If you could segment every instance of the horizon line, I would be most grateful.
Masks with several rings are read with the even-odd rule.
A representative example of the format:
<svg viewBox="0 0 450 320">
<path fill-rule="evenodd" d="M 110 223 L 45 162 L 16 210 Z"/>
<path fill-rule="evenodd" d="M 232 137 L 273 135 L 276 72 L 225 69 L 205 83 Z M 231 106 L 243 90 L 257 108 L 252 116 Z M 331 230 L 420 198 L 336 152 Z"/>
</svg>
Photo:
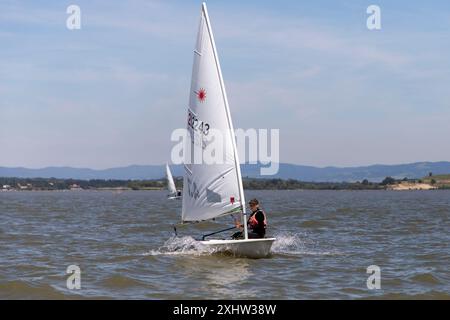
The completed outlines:
<svg viewBox="0 0 450 320">
<path fill-rule="evenodd" d="M 97 171 L 104 171 L 108 170 L 125 168 L 136 167 L 143 167 L 150 166 L 157 167 L 166 165 L 166 162 L 161 164 L 133 164 L 120 166 L 116 166 L 105 168 L 98 168 L 100 169 L 85 167 L 81 167 L 66 165 L 57 166 L 51 165 L 43 167 L 29 167 L 21 166 L 13 167 L 0 165 L 0 168 L 5 169 L 17 169 L 38 170 L 51 169 L 49 168 L 66 169 L 88 170 Z M 450 160 L 441 160 L 439 161 L 420 161 L 397 163 L 392 163 L 388 164 L 378 163 L 364 165 L 344 166 L 335 165 L 319 166 L 313 165 L 292 163 L 286 162 L 278 162 L 278 164 L 283 165 L 291 165 L 296 166 L 311 167 L 320 169 L 331 168 L 341 168 L 339 169 L 350 168 L 368 167 L 377 166 L 387 166 L 410 165 L 414 164 L 437 163 L 441 163 L 450 162 Z M 260 162 L 256 163 L 249 163 L 240 163 L 240 165 L 256 165 L 265 166 L 271 164 L 269 163 L 265 164 Z M 178 166 L 183 164 L 170 164 L 169 162 L 169 166 Z"/>
</svg>

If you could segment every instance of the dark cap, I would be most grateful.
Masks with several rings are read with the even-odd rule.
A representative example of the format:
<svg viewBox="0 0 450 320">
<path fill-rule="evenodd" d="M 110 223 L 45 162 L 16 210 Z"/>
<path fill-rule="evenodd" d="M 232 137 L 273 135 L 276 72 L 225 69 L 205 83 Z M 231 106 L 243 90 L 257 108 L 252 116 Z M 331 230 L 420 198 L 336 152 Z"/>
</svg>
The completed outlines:
<svg viewBox="0 0 450 320">
<path fill-rule="evenodd" d="M 259 203 L 259 202 L 255 197 L 253 200 L 252 198 L 249 202 L 250 207 L 252 205 L 258 205 Z"/>
</svg>

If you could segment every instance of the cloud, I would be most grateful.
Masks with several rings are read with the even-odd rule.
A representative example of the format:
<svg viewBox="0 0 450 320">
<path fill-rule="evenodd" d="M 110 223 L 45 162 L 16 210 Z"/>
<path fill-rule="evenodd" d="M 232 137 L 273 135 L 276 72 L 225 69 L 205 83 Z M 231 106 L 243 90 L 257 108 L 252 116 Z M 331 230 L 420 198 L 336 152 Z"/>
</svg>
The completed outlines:
<svg viewBox="0 0 450 320">
<path fill-rule="evenodd" d="M 383 42 L 389 40 L 390 36 L 375 42 L 371 41 L 371 35 L 369 31 L 362 33 L 357 30 L 353 32 L 343 27 L 339 28 L 324 25 L 305 17 L 289 18 L 272 15 L 252 16 L 250 20 L 246 13 L 233 15 L 233 23 L 223 18 L 216 22 L 218 38 L 225 39 L 229 46 L 231 41 L 237 43 L 237 49 L 246 44 L 262 49 L 262 54 L 273 51 L 282 53 L 288 51 L 294 56 L 298 53 L 306 52 L 320 53 L 340 59 L 344 62 L 350 61 L 355 65 L 380 64 L 391 68 L 395 68 L 412 62 L 413 58 L 408 52 L 396 51 L 394 46 L 387 47 Z"/>
<path fill-rule="evenodd" d="M 159 163 L 167 159 L 170 130 L 184 126 L 194 43 L 200 7 L 189 2 L 140 1 L 79 1 L 82 11 L 82 31 L 71 32 L 65 29 L 65 3 L 16 3 L 12 1 L 0 4 L 0 26 L 7 25 L 0 33 L 5 45 L 0 54 L 0 117 L 14 120 L 0 127 L 13 129 L 15 123 L 21 123 L 20 137 L 12 137 L 10 154 L 19 164 L 23 156 L 12 148 L 26 141 L 21 150 L 39 150 L 39 146 L 54 148 L 55 164 L 73 164 L 75 158 L 86 166 L 113 166 L 118 154 L 124 154 L 119 163 Z M 448 31 L 440 30 L 423 32 L 420 26 L 401 29 L 392 24 L 378 33 L 354 28 L 345 16 L 334 17 L 334 12 L 324 12 L 335 19 L 331 23 L 299 10 L 296 14 L 272 10 L 266 3 L 254 8 L 231 2 L 211 5 L 210 12 L 226 84 L 235 127 L 279 128 L 285 149 L 282 161 L 334 164 L 370 163 L 381 154 L 388 160 L 401 158 L 399 154 L 385 153 L 382 145 L 386 139 L 391 152 L 396 144 L 409 145 L 400 125 L 420 125 L 420 120 L 449 119 L 448 103 L 450 96 L 445 86 L 449 83 L 448 45 L 442 39 L 448 39 Z M 424 130 L 414 130 L 408 138 L 426 143 L 432 137 L 423 136 Z M 450 134 L 445 126 L 432 132 L 441 134 L 433 138 L 443 144 L 441 137 Z M 76 153 L 61 152 L 66 144 L 76 146 Z M 411 157 L 419 152 L 416 148 L 401 152 Z M 359 158 L 353 157 L 353 149 L 358 150 Z M 95 156 L 97 149 L 102 150 L 102 157 Z"/>
<path fill-rule="evenodd" d="M 7 26 L 13 24 L 16 26 L 32 26 L 39 28 L 45 26 L 61 24 L 61 22 L 65 22 L 67 16 L 65 14 L 65 6 L 58 10 L 55 8 L 49 8 L 44 5 L 29 3 L 26 5 L 23 3 L 19 3 L 11 1 L 3 2 L 0 5 L 0 21 Z"/>
</svg>

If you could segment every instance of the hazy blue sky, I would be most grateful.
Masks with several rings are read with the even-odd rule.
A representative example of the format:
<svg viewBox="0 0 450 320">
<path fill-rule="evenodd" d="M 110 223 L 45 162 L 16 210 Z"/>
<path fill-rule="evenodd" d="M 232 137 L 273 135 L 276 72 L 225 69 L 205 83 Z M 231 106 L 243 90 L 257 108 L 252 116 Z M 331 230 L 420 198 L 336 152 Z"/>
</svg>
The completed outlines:
<svg viewBox="0 0 450 320">
<path fill-rule="evenodd" d="M 207 1 L 236 128 L 280 128 L 281 161 L 300 164 L 349 166 L 381 163 L 450 160 L 450 1 Z M 185 126 L 193 53 L 200 11 L 201 1 L 2 1 L 0 5 L 0 166 L 40 167 L 58 165 L 99 168 L 137 164 L 161 164 L 169 159 L 171 146 L 170 135 L 173 129 Z M 66 7 L 71 4 L 80 5 L 82 13 L 82 30 L 69 31 L 66 27 Z M 382 30 L 370 32 L 366 27 L 366 7 L 374 3 L 381 7 Z"/>
</svg>

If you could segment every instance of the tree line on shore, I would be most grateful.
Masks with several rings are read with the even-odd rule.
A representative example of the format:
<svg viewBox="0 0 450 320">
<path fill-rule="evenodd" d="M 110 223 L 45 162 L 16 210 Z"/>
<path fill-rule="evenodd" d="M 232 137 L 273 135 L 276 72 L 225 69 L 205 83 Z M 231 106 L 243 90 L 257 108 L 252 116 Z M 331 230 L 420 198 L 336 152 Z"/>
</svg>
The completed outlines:
<svg viewBox="0 0 450 320">
<path fill-rule="evenodd" d="M 92 189 L 96 190 L 101 189 L 119 189 L 142 190 L 159 190 L 164 189 L 167 185 L 166 179 L 148 180 L 110 180 L 94 179 L 90 180 L 68 179 L 46 178 L 4 178 L 0 177 L 0 189 L 29 190 L 63 190 Z M 366 179 L 362 181 L 352 182 L 306 182 L 293 179 L 271 179 L 253 178 L 243 177 L 243 183 L 244 189 L 263 190 L 293 190 L 297 189 L 318 190 L 379 190 L 386 189 L 387 185 L 395 183 L 399 181 L 387 176 L 381 183 L 370 182 Z M 177 188 L 182 189 L 183 180 L 176 177 L 175 182 Z"/>
</svg>

